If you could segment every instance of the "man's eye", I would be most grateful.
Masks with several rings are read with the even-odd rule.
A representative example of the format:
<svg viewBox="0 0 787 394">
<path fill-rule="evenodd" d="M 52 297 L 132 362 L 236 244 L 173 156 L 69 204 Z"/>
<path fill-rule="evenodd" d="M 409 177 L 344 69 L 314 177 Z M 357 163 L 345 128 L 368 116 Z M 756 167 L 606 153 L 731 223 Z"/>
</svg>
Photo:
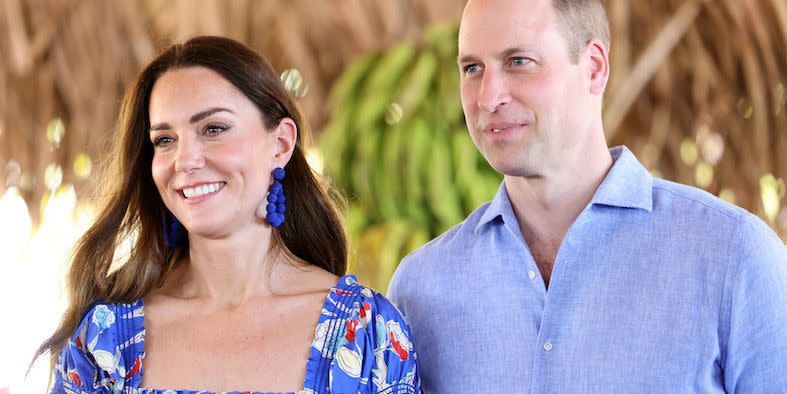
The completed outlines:
<svg viewBox="0 0 787 394">
<path fill-rule="evenodd" d="M 523 66 L 531 62 L 531 59 L 524 57 L 519 56 L 517 57 L 512 57 L 510 61 L 511 65 L 514 66 Z"/>
<path fill-rule="evenodd" d="M 463 67 L 464 74 L 465 73 L 474 73 L 480 71 L 481 68 L 480 65 L 476 64 L 470 64 Z"/>
</svg>

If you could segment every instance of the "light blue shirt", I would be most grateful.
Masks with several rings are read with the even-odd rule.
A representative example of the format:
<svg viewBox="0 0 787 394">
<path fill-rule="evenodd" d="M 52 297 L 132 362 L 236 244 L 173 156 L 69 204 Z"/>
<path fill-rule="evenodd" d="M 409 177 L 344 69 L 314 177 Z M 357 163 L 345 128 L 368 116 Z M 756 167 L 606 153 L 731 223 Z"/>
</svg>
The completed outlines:
<svg viewBox="0 0 787 394">
<path fill-rule="evenodd" d="M 709 393 L 726 392 L 757 393 L 787 393 L 787 250 L 772 230 L 756 217 L 699 189 L 653 178 L 626 147 L 612 148 L 614 165 L 588 205 L 571 226 L 557 254 L 548 291 L 521 233 L 504 184 L 493 200 L 477 209 L 464 221 L 404 259 L 390 284 L 389 297 L 399 305 L 411 324 L 426 393 Z"/>
</svg>

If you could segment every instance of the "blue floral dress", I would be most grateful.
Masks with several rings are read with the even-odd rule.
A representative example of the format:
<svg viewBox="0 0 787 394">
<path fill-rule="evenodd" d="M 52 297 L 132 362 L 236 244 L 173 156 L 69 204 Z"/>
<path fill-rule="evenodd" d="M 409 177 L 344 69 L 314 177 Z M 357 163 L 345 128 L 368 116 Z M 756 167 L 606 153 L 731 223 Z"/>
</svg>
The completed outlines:
<svg viewBox="0 0 787 394">
<path fill-rule="evenodd" d="M 419 393 L 420 383 L 409 327 L 395 306 L 378 293 L 357 283 L 355 276 L 346 274 L 329 293 L 320 314 L 308 361 L 303 393 Z M 54 373 L 54 384 L 50 393 L 204 394 L 204 391 L 168 390 L 140 388 L 144 365 L 144 310 L 142 299 L 130 304 L 97 304 L 87 314 L 59 357 Z"/>
</svg>

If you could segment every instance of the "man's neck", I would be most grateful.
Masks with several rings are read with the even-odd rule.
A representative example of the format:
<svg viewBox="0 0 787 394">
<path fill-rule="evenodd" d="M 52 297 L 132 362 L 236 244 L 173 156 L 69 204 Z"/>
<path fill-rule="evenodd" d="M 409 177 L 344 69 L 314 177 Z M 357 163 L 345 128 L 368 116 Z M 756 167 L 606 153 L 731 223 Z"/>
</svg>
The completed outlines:
<svg viewBox="0 0 787 394">
<path fill-rule="evenodd" d="M 510 176 L 505 176 L 504 180 L 510 201 L 524 239 L 539 267 L 547 283 L 558 250 L 569 229 L 579 215 L 590 202 L 614 162 L 606 149 L 603 154 L 588 155 L 586 160 L 562 166 L 559 172 L 531 178 Z"/>
</svg>

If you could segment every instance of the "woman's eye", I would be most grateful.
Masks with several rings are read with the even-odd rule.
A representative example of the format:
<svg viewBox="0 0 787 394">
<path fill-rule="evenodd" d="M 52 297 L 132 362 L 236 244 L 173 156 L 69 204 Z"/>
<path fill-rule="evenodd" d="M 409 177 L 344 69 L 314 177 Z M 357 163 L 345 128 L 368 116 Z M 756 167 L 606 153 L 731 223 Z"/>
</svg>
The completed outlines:
<svg viewBox="0 0 787 394">
<path fill-rule="evenodd" d="M 217 135 L 227 130 L 227 127 L 222 125 L 210 125 L 205 128 L 205 134 L 208 135 Z"/>
<path fill-rule="evenodd" d="M 153 143 L 154 146 L 158 147 L 167 145 L 171 143 L 173 139 L 171 137 L 165 136 L 162 136 L 154 138 Z"/>
</svg>

